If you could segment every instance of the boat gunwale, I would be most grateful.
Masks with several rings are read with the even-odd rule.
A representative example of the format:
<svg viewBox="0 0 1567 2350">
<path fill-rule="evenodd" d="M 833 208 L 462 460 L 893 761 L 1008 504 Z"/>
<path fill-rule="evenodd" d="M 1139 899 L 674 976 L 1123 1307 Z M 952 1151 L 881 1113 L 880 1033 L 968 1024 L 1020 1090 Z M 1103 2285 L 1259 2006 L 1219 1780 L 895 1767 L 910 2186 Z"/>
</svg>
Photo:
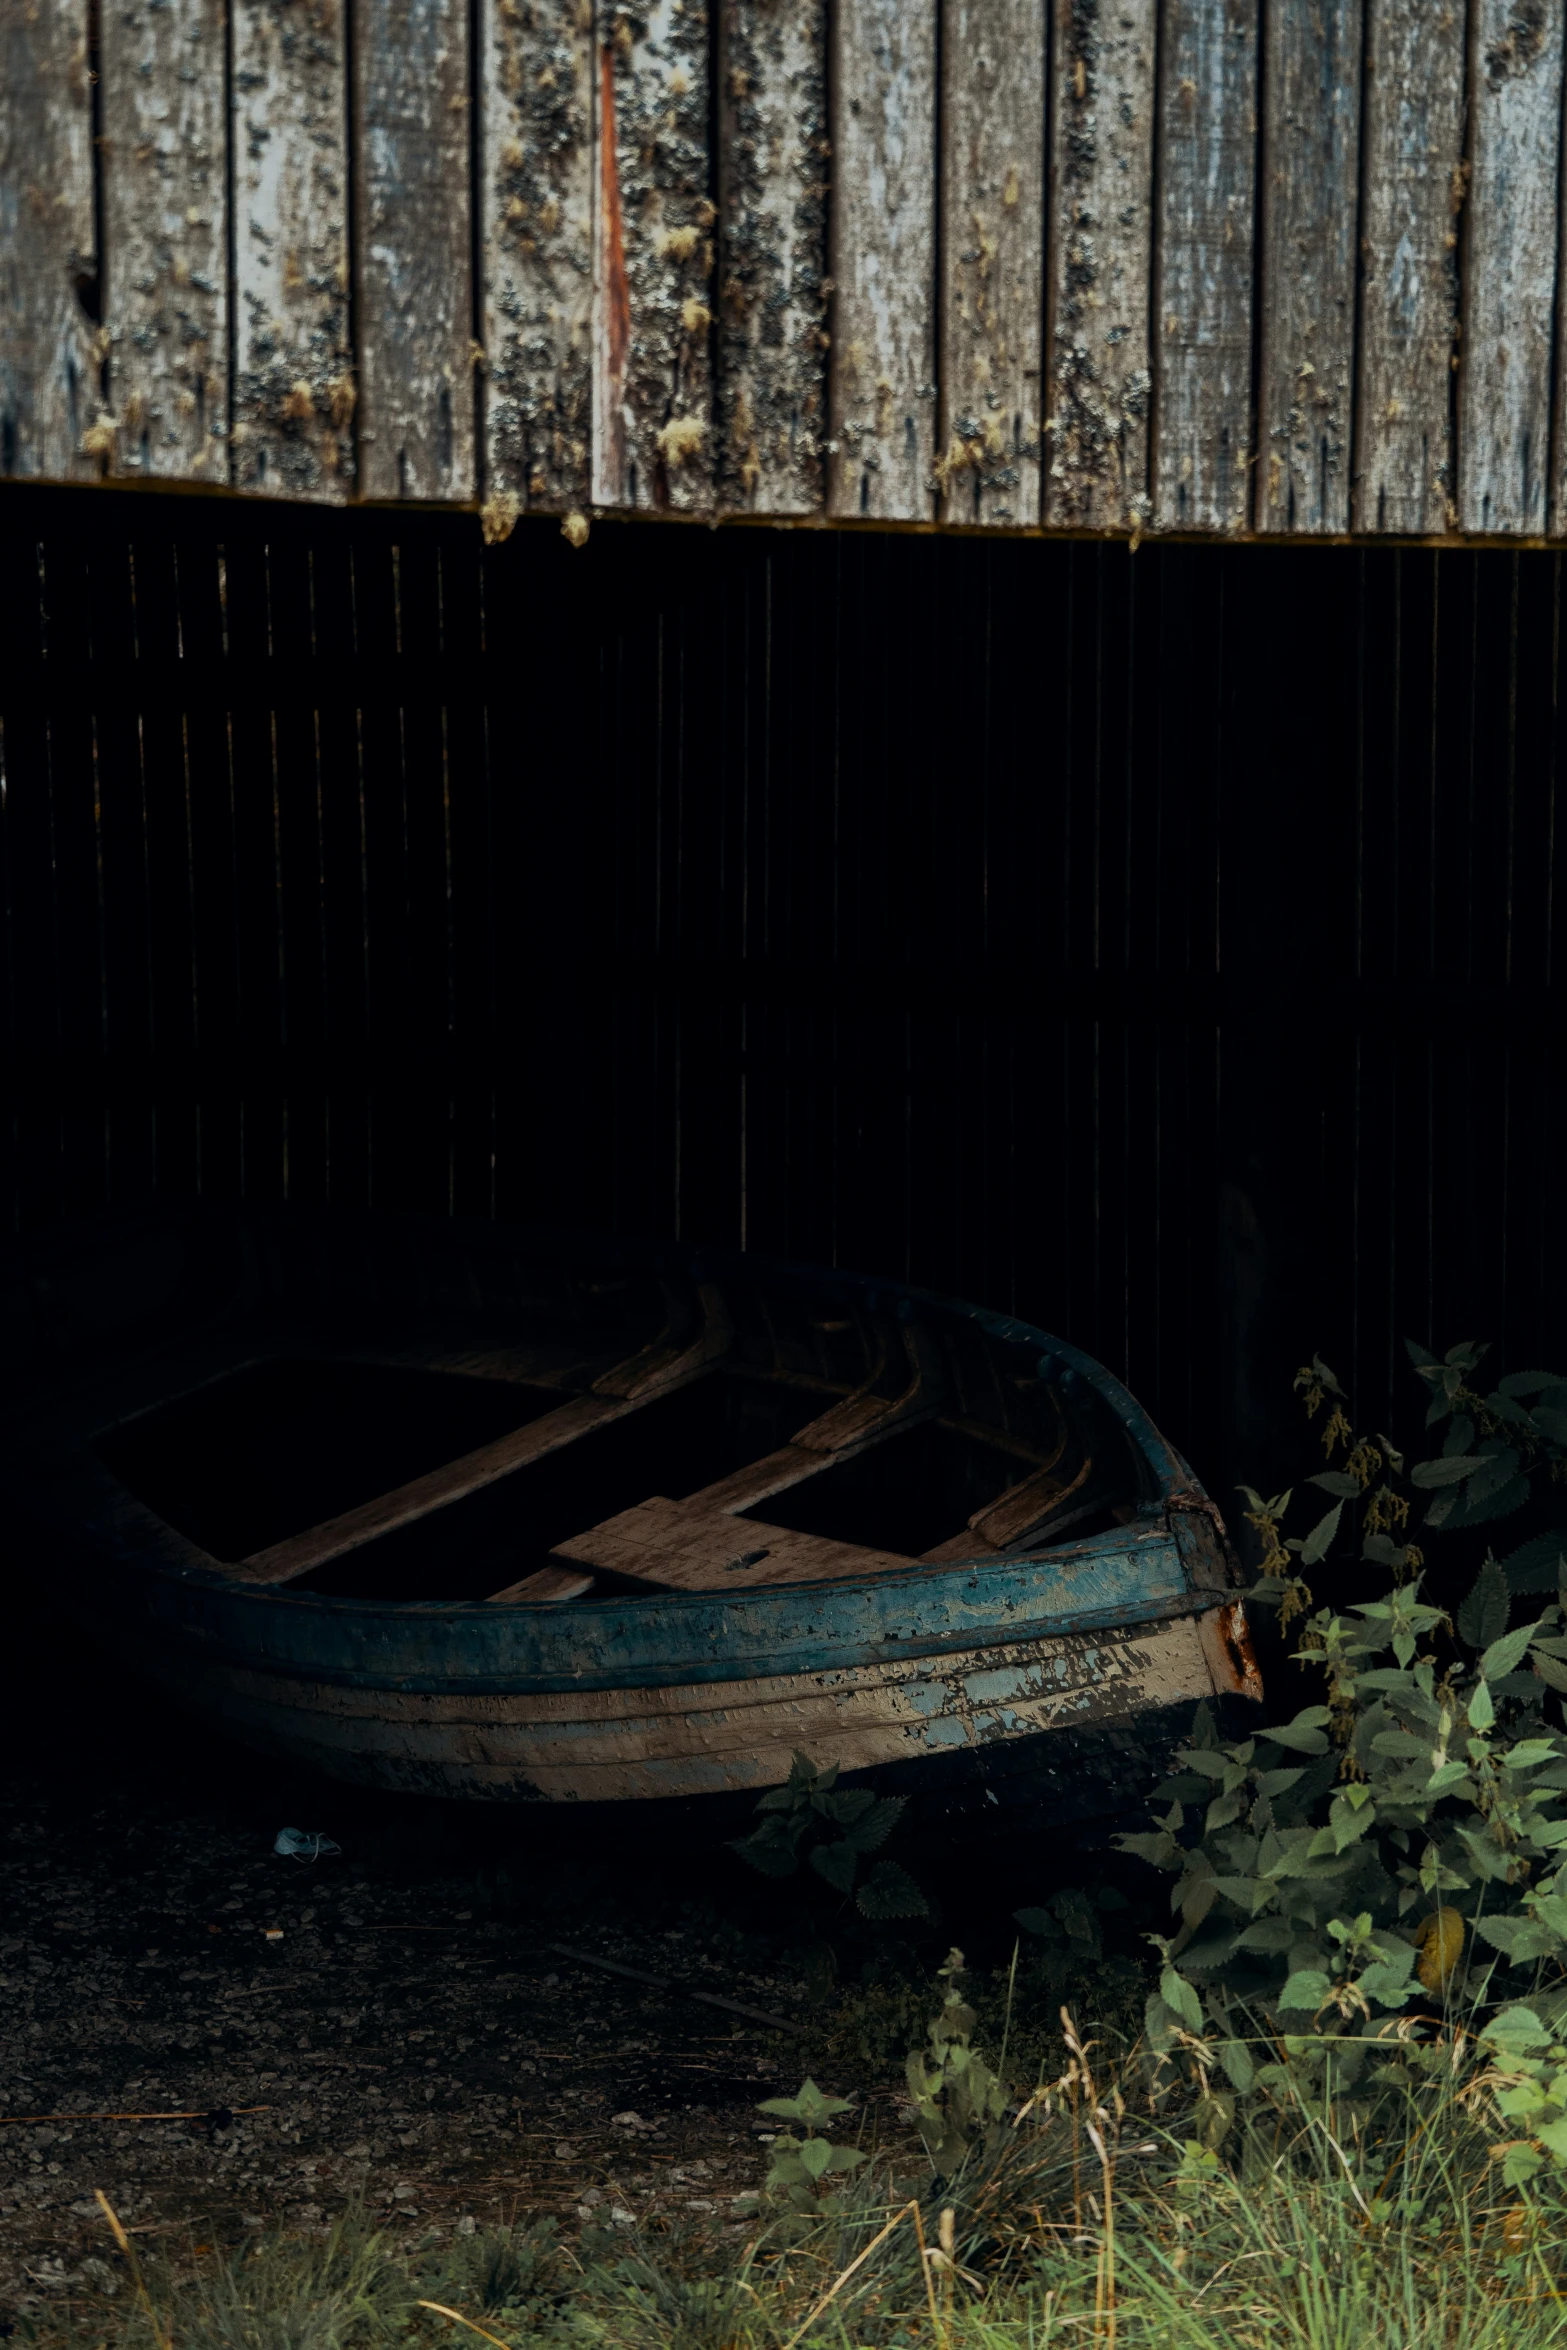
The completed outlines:
<svg viewBox="0 0 1567 2350">
<path fill-rule="evenodd" d="M 887 1278 L 680 1243 L 650 1243 L 547 1226 L 410 1216 L 367 1219 L 377 1233 L 437 1230 L 450 1243 L 528 1241 L 651 1269 L 677 1268 L 691 1278 L 788 1282 L 824 1294 L 854 1294 L 867 1310 L 924 1311 L 973 1324 L 992 1340 L 1039 1351 L 1053 1373 L 1073 1373 L 1107 1405 L 1157 1487 L 1129 1524 L 1034 1552 L 991 1554 L 837 1582 L 782 1584 L 732 1595 L 676 1591 L 525 1605 L 476 1600 L 385 1600 L 245 1583 L 221 1570 L 130 1551 L 6 1480 L 36 1526 L 65 1535 L 111 1612 L 145 1616 L 148 1586 L 164 1595 L 152 1611 L 185 1650 L 280 1674 L 303 1674 L 352 1686 L 478 1694 L 673 1686 L 702 1681 L 748 1679 L 936 1655 L 971 1646 L 1071 1636 L 1202 1614 L 1236 1596 L 1236 1587 L 1203 1587 L 1180 1552 L 1172 1513 L 1219 1514 L 1185 1461 L 1116 1376 L 1075 1345 L 1016 1317 Z M 259 1605 L 272 1612 L 262 1621 L 304 1629 L 312 1623 L 361 1648 L 386 1627 L 544 1633 L 564 1624 L 596 1627 L 605 1643 L 621 1625 L 632 1653 L 610 1670 L 531 1671 L 516 1665 L 486 1674 L 406 1671 L 276 1654 L 242 1639 L 233 1608 Z M 909 1631 L 849 1625 L 833 1640 L 817 1630 L 810 1650 L 762 1642 L 760 1629 L 791 1609 L 875 1617 L 901 1604 L 916 1620 Z M 1142 1556 L 1145 1595 L 1073 1611 L 1060 1606 L 1060 1573 L 1118 1564 L 1133 1571 Z M 963 1596 L 1039 1575 L 1049 1569 L 1040 1611 L 1007 1618 L 1005 1589 L 993 1588 L 970 1621 L 921 1632 L 917 1618 L 940 1615 Z M 242 1235 L 281 1221 L 308 1231 L 366 1227 L 363 1216 L 238 1207 L 220 1212 Z M 230 1624 L 203 1627 L 175 1604 L 176 1592 L 218 1604 Z M 731 1619 L 738 1609 L 753 1637 L 736 1641 Z M 663 1632 L 671 1653 L 647 1660 Z M 1173 1563 L 1182 1588 L 1168 1588 Z"/>
</svg>

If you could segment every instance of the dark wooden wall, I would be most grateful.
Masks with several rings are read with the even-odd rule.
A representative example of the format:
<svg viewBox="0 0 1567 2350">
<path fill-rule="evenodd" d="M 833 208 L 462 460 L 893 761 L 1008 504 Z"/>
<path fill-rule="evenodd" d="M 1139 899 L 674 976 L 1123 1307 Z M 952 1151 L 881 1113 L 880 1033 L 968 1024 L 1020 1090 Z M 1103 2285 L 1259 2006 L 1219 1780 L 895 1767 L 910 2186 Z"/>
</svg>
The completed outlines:
<svg viewBox="0 0 1567 2350">
<path fill-rule="evenodd" d="M 1513 1363 L 1567 1360 L 1561 976 L 1557 967 L 1560 558 L 1548 553 L 1163 547 L 598 526 L 580 553 L 543 521 L 486 550 L 471 518 L 323 513 L 20 488 L 0 493 L 0 691 L 6 1084 L 0 1199 L 12 1227 L 166 1191 L 609 1224 L 898 1273 L 1053 1325 L 1119 1370 L 1217 1485 L 1263 1467 L 1293 1365 L 1319 1346 L 1378 1416 L 1403 1334 L 1504 1340 Z"/>
</svg>

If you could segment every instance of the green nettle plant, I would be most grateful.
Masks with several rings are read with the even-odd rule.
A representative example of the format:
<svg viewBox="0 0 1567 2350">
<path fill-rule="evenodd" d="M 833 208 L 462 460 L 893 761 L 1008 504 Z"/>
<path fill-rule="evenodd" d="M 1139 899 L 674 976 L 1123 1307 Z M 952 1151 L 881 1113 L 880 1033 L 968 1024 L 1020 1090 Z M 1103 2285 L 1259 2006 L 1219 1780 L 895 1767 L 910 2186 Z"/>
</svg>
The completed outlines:
<svg viewBox="0 0 1567 2350">
<path fill-rule="evenodd" d="M 765 1793 L 757 1803 L 758 1823 L 745 1837 L 733 1840 L 730 1848 L 759 1872 L 781 1878 L 793 1874 L 804 1857 L 823 1880 L 846 1897 L 852 1895 L 861 1914 L 875 1922 L 927 1915 L 927 1904 L 914 1879 L 898 1863 L 882 1858 L 857 1882 L 862 1862 L 886 1842 L 905 1808 L 906 1798 L 879 1797 L 865 1788 L 837 1791 L 840 1765 L 818 1768 L 809 1757 L 796 1751 L 786 1784 Z"/>
<path fill-rule="evenodd" d="M 1284 1536 L 1295 1494 L 1266 1499 L 1242 1488 L 1265 1558 L 1252 1597 L 1302 1625 L 1295 1661 L 1321 1679 L 1321 1701 L 1237 1744 L 1222 1743 L 1206 1708 L 1163 1789 L 1155 1830 L 1120 1842 L 1171 1876 L 1176 1932 L 1158 1941 L 1164 1967 L 1146 2016 L 1149 2047 L 1166 2083 L 1183 2071 L 1225 2123 L 1236 2095 L 1326 2095 L 1365 2102 L 1477 2053 L 1493 2111 L 1523 2133 L 1504 2148 L 1505 2177 L 1519 2183 L 1547 2160 L 1567 2166 L 1567 1738 L 1560 1721 L 1567 1662 L 1567 1381 L 1539 1371 L 1511 1375 L 1482 1395 L 1475 1381 L 1484 1348 L 1467 1343 L 1440 1359 L 1410 1344 L 1441 1450 L 1411 1463 L 1385 1435 L 1356 1435 L 1337 1379 L 1317 1360 L 1295 1382 L 1312 1416 L 1325 1410 L 1326 1469 L 1307 1480 L 1331 1505 L 1305 1533 Z M 1526 1510 L 1548 1522 L 1499 1558 L 1487 1549 L 1471 1589 L 1453 1616 L 1421 1597 L 1425 1547 Z M 1306 1575 L 1341 1568 L 1357 1560 L 1387 1577 L 1382 1595 L 1336 1609 L 1315 1607 Z"/>
<path fill-rule="evenodd" d="M 977 2143 L 992 2148 L 1005 2131 L 1006 2086 L 1000 2071 L 992 2069 L 971 2043 L 977 2013 L 963 1998 L 961 1986 L 965 1969 L 963 1953 L 954 1947 L 938 1973 L 938 1980 L 946 1985 L 943 2005 L 928 2030 L 929 2049 L 912 2049 L 906 2060 L 906 2075 L 916 2123 L 934 2174 L 944 2178 L 952 2175 Z"/>
<path fill-rule="evenodd" d="M 834 2192 L 832 2183 L 867 2159 L 860 2149 L 829 2142 L 820 2126 L 850 2109 L 851 2101 L 825 2094 L 808 2078 L 794 2098 L 776 2098 L 763 2101 L 756 2110 L 765 2115 L 801 2126 L 803 2137 L 787 2130 L 774 2138 L 771 2145 L 771 2165 L 763 2188 L 767 2196 L 796 2210 L 816 2212 Z"/>
</svg>

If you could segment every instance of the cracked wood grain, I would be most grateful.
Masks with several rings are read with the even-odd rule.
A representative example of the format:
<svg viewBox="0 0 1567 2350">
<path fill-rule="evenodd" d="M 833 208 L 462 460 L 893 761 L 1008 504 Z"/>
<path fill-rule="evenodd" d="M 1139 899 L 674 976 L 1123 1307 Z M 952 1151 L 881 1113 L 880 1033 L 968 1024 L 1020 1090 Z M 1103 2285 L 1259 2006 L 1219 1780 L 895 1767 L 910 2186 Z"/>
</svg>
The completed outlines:
<svg viewBox="0 0 1567 2350">
<path fill-rule="evenodd" d="M 828 143 L 825 0 L 721 0 L 720 264 L 717 313 L 719 357 L 719 499 L 726 510 L 783 516 L 817 513 L 823 505 L 827 354 L 825 326 Z"/>
<path fill-rule="evenodd" d="M 99 268 L 95 238 L 86 0 L 54 0 L 46 7 L 7 6 L 0 16 L 0 473 L 48 479 L 92 478 L 112 445 L 103 417 L 97 327 Z"/>
<path fill-rule="evenodd" d="M 828 511 L 834 517 L 927 521 L 933 514 L 935 387 L 936 0 L 842 0 L 834 22 L 832 270 L 835 291 L 831 349 Z"/>
<path fill-rule="evenodd" d="M 593 497 L 603 507 L 707 512 L 714 502 L 711 310 L 716 210 L 709 191 L 707 10 L 698 0 L 602 0 L 596 20 L 598 85 L 593 366 Z"/>
<path fill-rule="evenodd" d="M 1465 17 L 1457 0 L 1369 0 L 1364 124 L 1361 318 L 1357 397 L 1355 521 L 1360 530 L 1389 535 L 1420 534 L 1449 528 L 1454 515 L 1450 420 L 1458 302 L 1458 220 L 1464 192 Z"/>
<path fill-rule="evenodd" d="M 1552 353 L 1555 321 L 1563 68 L 1562 9 L 1543 0 L 1477 0 L 1471 12 L 1470 91 L 1470 182 L 1467 199 L 1458 390 L 1458 502 L 1460 527 L 1475 533 L 1541 534 L 1545 529 L 1548 499 Z"/>
<path fill-rule="evenodd" d="M 355 386 L 350 337 L 348 222 L 348 101 L 341 0 L 233 0 L 234 286 L 233 477 L 237 487 L 276 495 L 335 502 L 352 489 Z"/>
<path fill-rule="evenodd" d="M 543 511 L 584 508 L 590 500 L 593 273 L 593 37 L 591 0 L 486 0 L 484 20 L 482 210 L 484 265 L 484 399 L 486 480 L 491 495 Z"/>
<path fill-rule="evenodd" d="M 359 492 L 369 498 L 464 499 L 473 495 L 475 446 L 470 219 L 470 104 L 467 0 L 355 0 L 354 44 L 357 202 Z"/>
<path fill-rule="evenodd" d="M 943 520 L 970 524 L 1031 525 L 1039 522 L 1044 258 L 1045 0 L 945 0 L 942 28 L 941 456 L 937 467 Z"/>
<path fill-rule="evenodd" d="M 1048 526 L 1135 529 L 1148 519 L 1150 371 L 1149 323 L 1154 153 L 1154 76 L 1157 36 L 1156 0 L 1055 0 L 1051 78 L 1052 150 L 1049 244 L 1050 391 L 1044 513 Z"/>
<path fill-rule="evenodd" d="M 1258 401 L 1259 473 L 1255 517 L 1258 530 L 1297 533 L 1343 532 L 1349 528 L 1363 21 L 1363 0 L 1317 0 L 1310 8 L 1271 5 L 1266 17 L 1261 225 L 1262 309 Z"/>
<path fill-rule="evenodd" d="M 1255 202 L 1258 0 L 1166 0 L 1161 12 L 1160 127 L 1157 202 L 1155 521 L 1159 528 L 1232 532 L 1244 526 L 1249 505 L 1253 249 Z"/>
<path fill-rule="evenodd" d="M 100 18 L 102 180 L 111 402 L 116 424 L 115 471 L 147 478 L 226 482 L 228 472 L 228 255 L 225 24 L 221 0 L 108 0 Z"/>
</svg>

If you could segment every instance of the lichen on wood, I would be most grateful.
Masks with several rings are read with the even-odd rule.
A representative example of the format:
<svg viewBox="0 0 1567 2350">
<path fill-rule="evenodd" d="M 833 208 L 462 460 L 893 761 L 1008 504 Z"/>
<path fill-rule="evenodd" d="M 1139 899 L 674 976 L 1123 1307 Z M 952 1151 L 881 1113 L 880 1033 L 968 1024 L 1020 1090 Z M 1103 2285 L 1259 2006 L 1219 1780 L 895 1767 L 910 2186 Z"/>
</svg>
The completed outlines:
<svg viewBox="0 0 1567 2350">
<path fill-rule="evenodd" d="M 719 502 L 727 509 L 779 515 L 816 513 L 823 505 L 826 404 L 826 236 L 829 157 L 826 87 L 825 0 L 721 0 L 721 239 L 717 312 L 719 345 Z"/>
<path fill-rule="evenodd" d="M 943 71 L 941 449 L 937 464 L 943 519 L 960 523 L 1032 526 L 1040 519 L 1043 319 L 1046 0 L 946 0 L 942 30 Z"/>
<path fill-rule="evenodd" d="M 469 193 L 471 137 L 467 0 L 356 0 L 354 49 L 357 193 L 356 254 L 359 335 L 359 491 L 369 497 L 463 499 L 473 494 L 475 406 Z"/>
<path fill-rule="evenodd" d="M 835 17 L 833 90 L 832 325 L 828 510 L 834 517 L 913 521 L 933 518 L 936 408 L 936 12 L 932 0 L 842 0 Z"/>
<path fill-rule="evenodd" d="M 1456 520 L 1451 415 L 1458 318 L 1458 244 L 1465 189 L 1465 10 L 1458 0 L 1372 0 L 1366 47 L 1355 511 L 1357 528 L 1392 535 L 1441 531 Z"/>
<path fill-rule="evenodd" d="M 14 0 L 0 14 L 0 473 L 57 479 L 94 477 L 115 444 L 102 399 L 99 267 L 94 222 L 87 0 L 55 0 L 27 7 Z"/>
<path fill-rule="evenodd" d="M 1563 10 L 1542 0 L 1477 0 L 1471 13 L 1470 158 L 1459 380 L 1459 522 L 1466 532 L 1540 534 L 1547 521 L 1553 343 L 1555 330 L 1563 77 Z"/>
<path fill-rule="evenodd" d="M 1260 459 L 1256 517 L 1258 529 L 1292 532 L 1340 532 L 1348 528 L 1361 100 L 1362 0 L 1316 0 L 1311 8 L 1276 8 L 1268 11 L 1261 228 L 1263 285 L 1258 399 Z"/>
<path fill-rule="evenodd" d="M 115 450 L 110 470 L 155 478 L 226 482 L 228 475 L 228 229 L 224 11 L 219 0 L 108 0 L 100 17 L 103 209 L 107 252 L 106 319 Z"/>
<path fill-rule="evenodd" d="M 1049 267 L 1050 367 L 1045 518 L 1052 525 L 1136 531 L 1149 518 L 1148 445 L 1151 384 L 1148 325 L 1153 191 L 1155 0 L 1056 0 L 1052 76 L 1053 153 Z"/>
<path fill-rule="evenodd" d="M 326 501 L 343 497 L 353 486 L 352 420 L 357 397 L 350 340 L 346 57 L 341 0 L 233 0 L 233 116 L 236 266 L 233 479 L 241 488 Z"/>
<path fill-rule="evenodd" d="M 1252 412 L 1251 392 L 1259 9 L 1256 0 L 1165 0 L 1160 12 L 1160 128 L 1156 250 L 1157 420 L 1154 454 L 1154 522 L 1159 528 L 1230 532 L 1245 526 L 1250 500 Z"/>
<path fill-rule="evenodd" d="M 716 211 L 710 184 L 708 18 L 703 0 L 611 0 L 600 6 L 594 34 L 598 45 L 594 318 L 593 499 L 603 506 L 701 511 L 712 509 L 714 480 L 711 340 Z"/>
<path fill-rule="evenodd" d="M 587 504 L 590 492 L 593 257 L 593 21 L 591 0 L 485 0 L 483 91 L 484 410 L 487 478 L 493 491 L 515 498 L 521 507 L 560 512 Z"/>
</svg>

